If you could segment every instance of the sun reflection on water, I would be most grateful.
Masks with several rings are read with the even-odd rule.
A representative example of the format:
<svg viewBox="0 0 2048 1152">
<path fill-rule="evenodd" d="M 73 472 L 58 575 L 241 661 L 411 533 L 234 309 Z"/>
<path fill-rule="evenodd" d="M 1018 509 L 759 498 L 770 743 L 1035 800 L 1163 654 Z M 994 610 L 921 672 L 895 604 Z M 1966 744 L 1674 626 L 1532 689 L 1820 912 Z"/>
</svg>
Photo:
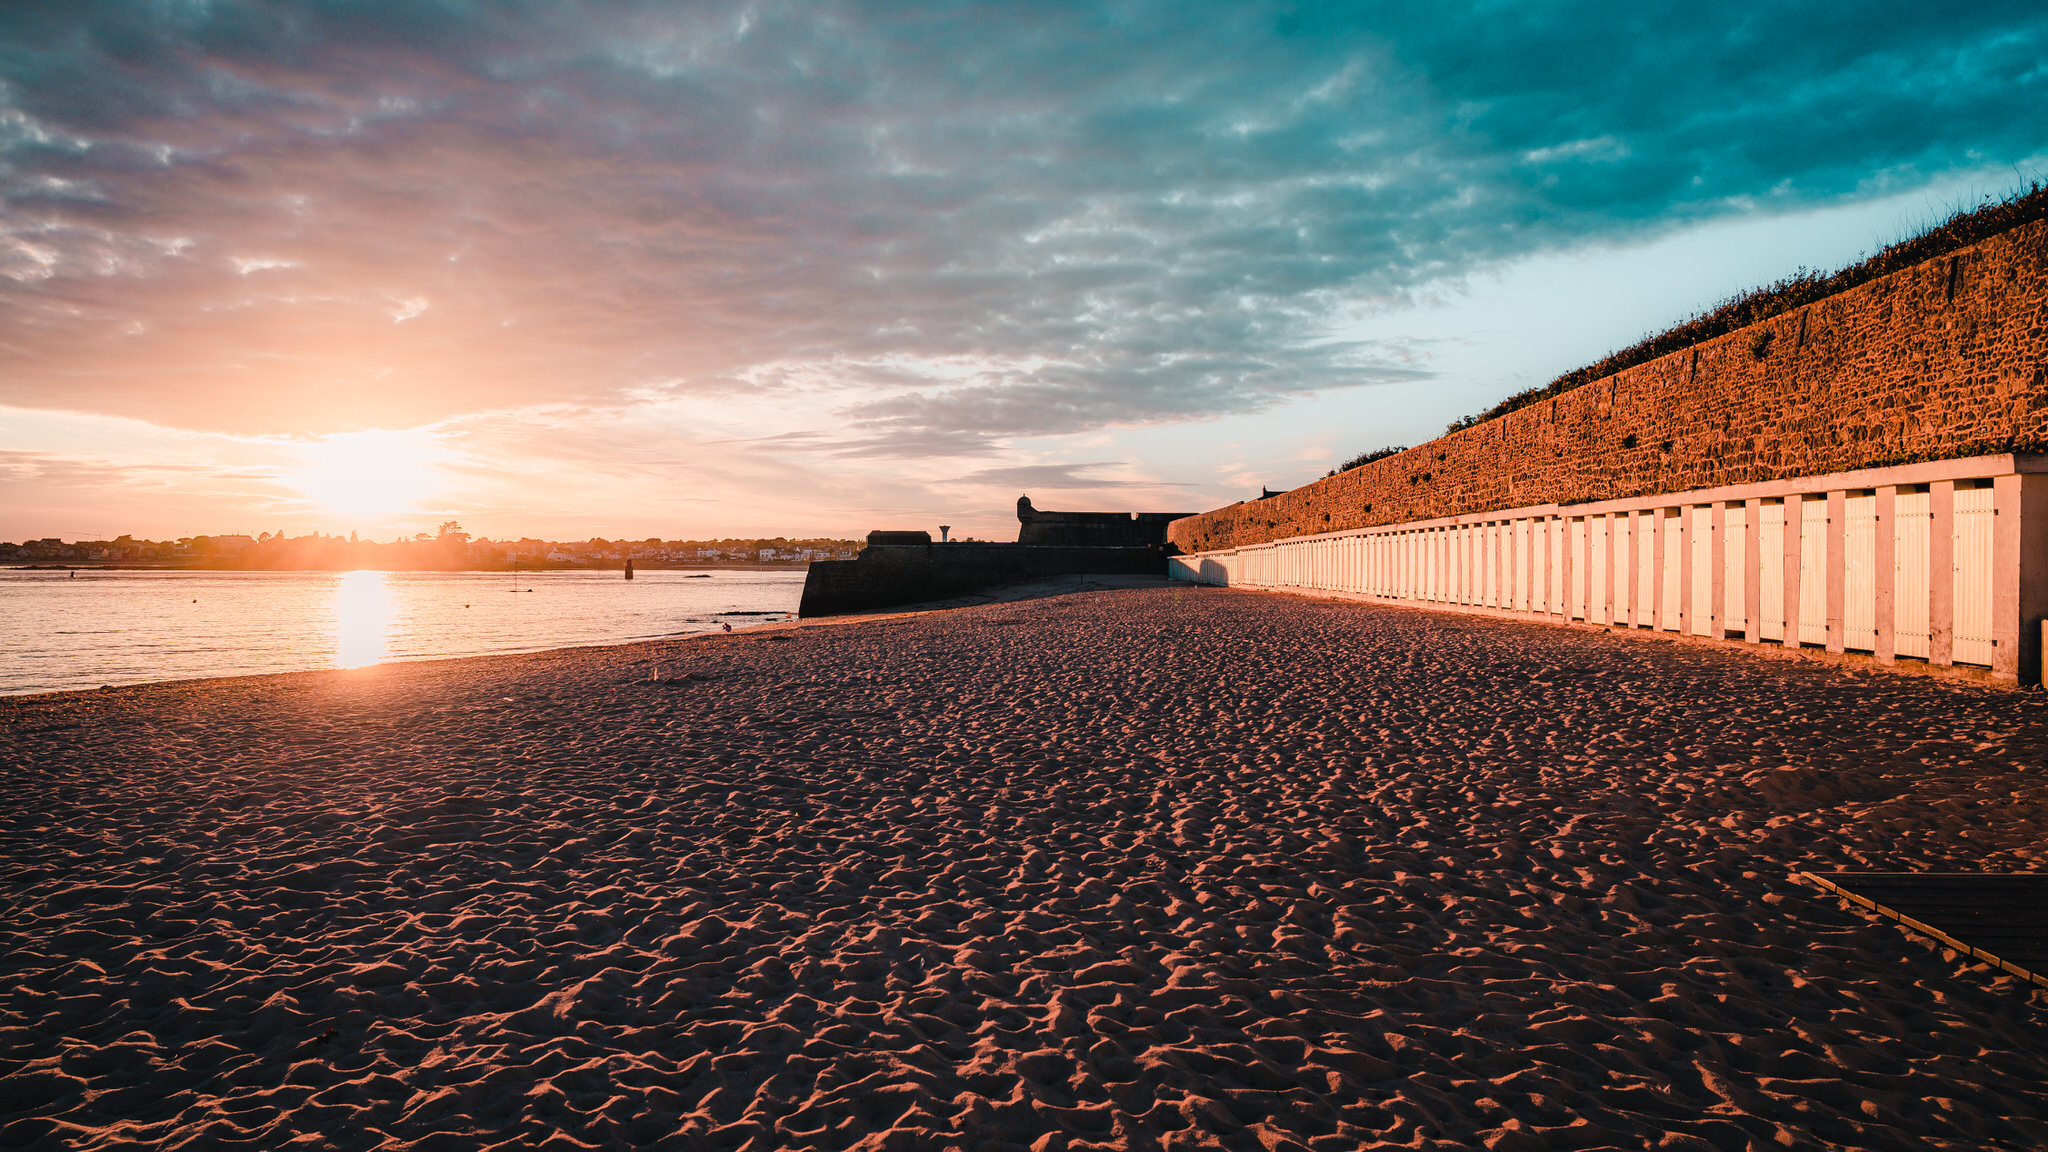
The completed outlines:
<svg viewBox="0 0 2048 1152">
<path fill-rule="evenodd" d="M 342 574 L 338 585 L 335 605 L 337 666 L 344 668 L 354 668 L 381 662 L 389 658 L 391 607 L 385 572 L 353 571 Z"/>
</svg>

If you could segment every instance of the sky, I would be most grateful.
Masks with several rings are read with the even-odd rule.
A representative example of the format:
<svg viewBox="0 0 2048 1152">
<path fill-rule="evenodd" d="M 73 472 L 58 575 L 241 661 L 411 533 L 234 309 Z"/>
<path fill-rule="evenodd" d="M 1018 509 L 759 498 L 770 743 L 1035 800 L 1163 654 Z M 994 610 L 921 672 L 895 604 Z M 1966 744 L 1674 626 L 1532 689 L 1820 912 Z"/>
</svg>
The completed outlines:
<svg viewBox="0 0 2048 1152">
<path fill-rule="evenodd" d="M 1838 267 L 1945 214 L 2048 173 L 2048 9 L 2036 3 L 1390 3 L 874 4 L 149 0 L 0 4 L 0 539 L 280 531 L 399 536 L 454 518 L 483 536 L 856 536 L 874 528 L 928 528 L 1010 540 L 1017 494 L 1044 508 L 1197 511 L 1312 480 L 1355 452 L 1430 439 L 1448 423 L 1798 267 Z"/>
</svg>

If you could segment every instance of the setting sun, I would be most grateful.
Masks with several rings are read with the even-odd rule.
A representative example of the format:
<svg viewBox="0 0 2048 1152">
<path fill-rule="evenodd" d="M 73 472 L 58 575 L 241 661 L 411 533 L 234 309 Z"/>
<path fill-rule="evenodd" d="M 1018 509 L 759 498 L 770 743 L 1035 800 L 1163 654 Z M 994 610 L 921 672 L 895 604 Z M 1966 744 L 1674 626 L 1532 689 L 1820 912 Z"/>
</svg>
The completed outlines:
<svg viewBox="0 0 2048 1152">
<path fill-rule="evenodd" d="M 286 479 L 312 504 L 352 526 L 372 526 L 411 514 L 440 487 L 442 478 L 436 465 L 445 458 L 441 450 L 421 433 L 373 430 L 332 435 L 302 446 L 306 463 Z"/>
</svg>

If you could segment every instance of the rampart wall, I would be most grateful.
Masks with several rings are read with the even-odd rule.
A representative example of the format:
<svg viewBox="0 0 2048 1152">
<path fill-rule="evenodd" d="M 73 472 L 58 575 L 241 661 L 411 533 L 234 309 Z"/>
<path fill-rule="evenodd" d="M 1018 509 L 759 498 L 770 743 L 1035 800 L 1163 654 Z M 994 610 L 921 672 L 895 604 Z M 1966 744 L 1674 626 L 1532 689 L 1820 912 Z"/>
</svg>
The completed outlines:
<svg viewBox="0 0 2048 1152">
<path fill-rule="evenodd" d="M 1174 521 L 1191 515 L 1184 512 L 1076 512 L 1039 510 L 1026 495 L 1017 501 L 1017 513 L 1020 521 L 1018 543 L 1025 545 L 1158 548 L 1164 545 L 1167 527 Z"/>
<path fill-rule="evenodd" d="M 1321 533 L 1546 504 L 1564 505 L 1772 481 L 1914 462 L 2048 448 L 2048 222 L 2037 222 L 1686 350 L 1581 386 L 1561 396 L 1275 497 L 1221 508 L 1173 522 L 1167 539 L 1185 553 L 1204 552 Z"/>
<path fill-rule="evenodd" d="M 994 586 L 1078 574 L 1164 575 L 1164 553 L 1157 548 L 1042 546 L 994 542 L 960 542 L 918 545 L 870 545 L 854 560 L 813 562 L 809 567 L 798 613 L 802 617 L 827 616 L 943 599 Z"/>
</svg>

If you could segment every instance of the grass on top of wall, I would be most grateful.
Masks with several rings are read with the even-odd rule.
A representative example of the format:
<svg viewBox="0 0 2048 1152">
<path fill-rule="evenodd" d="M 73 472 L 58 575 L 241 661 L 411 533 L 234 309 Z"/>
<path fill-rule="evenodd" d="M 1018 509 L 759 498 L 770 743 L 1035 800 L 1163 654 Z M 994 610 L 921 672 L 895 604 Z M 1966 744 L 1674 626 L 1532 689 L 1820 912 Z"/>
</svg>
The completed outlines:
<svg viewBox="0 0 2048 1152">
<path fill-rule="evenodd" d="M 1774 283 L 1738 294 L 1679 324 L 1541 386 L 1512 395 L 1484 411 L 1450 423 L 1446 435 L 1547 400 L 1569 390 L 1827 298 L 1911 266 L 1931 260 L 2048 216 L 2048 187 L 2036 182 L 2011 196 L 1957 212 L 1917 234 L 1886 247 L 1866 259 L 1829 274 L 1803 268 Z M 1358 456 L 1331 473 L 1348 470 L 1393 453 L 1387 450 Z M 1768 351 L 1769 335 L 1763 335 L 1750 346 L 1751 355 L 1761 358 Z"/>
<path fill-rule="evenodd" d="M 1327 472 L 1325 478 L 1336 475 L 1340 472 L 1351 470 L 1373 462 L 1399 454 L 1408 450 L 1407 446 L 1388 446 L 1380 449 L 1362 453 Z"/>
</svg>

